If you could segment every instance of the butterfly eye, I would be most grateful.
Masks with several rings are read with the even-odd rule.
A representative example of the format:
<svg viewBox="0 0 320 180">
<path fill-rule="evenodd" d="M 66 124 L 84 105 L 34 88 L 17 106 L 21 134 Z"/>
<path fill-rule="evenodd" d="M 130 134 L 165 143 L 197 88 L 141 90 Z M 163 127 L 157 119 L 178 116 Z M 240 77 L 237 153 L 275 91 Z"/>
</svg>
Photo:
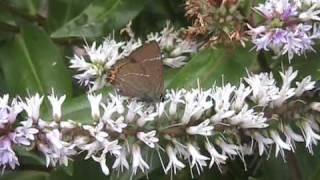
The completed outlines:
<svg viewBox="0 0 320 180">
<path fill-rule="evenodd" d="M 160 102 L 164 102 L 165 100 L 165 98 L 163 94 L 161 94 L 160 97 Z"/>
</svg>

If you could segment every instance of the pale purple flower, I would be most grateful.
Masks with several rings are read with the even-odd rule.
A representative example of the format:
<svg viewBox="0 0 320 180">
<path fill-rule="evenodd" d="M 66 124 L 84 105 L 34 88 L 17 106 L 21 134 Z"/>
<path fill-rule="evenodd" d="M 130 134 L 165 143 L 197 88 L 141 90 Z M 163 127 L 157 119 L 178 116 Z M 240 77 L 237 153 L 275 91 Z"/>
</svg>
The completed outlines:
<svg viewBox="0 0 320 180">
<path fill-rule="evenodd" d="M 35 139 L 35 135 L 40 131 L 34 127 L 33 126 L 33 120 L 30 118 L 29 118 L 25 121 L 23 121 L 21 122 L 22 126 L 18 126 L 15 130 L 15 137 L 14 142 L 18 144 L 29 146 Z"/>
<path fill-rule="evenodd" d="M 295 55 L 302 55 L 309 50 L 313 51 L 314 40 L 312 40 L 316 37 L 312 35 L 311 29 L 312 25 L 312 21 L 319 21 L 320 19 L 318 15 L 320 12 L 319 7 L 316 5 L 313 6 L 309 5 L 303 7 L 298 3 L 294 1 L 288 0 L 268 0 L 262 4 L 260 4 L 255 8 L 265 19 L 264 23 L 260 24 L 256 27 L 252 27 L 248 25 L 249 29 L 248 33 L 251 37 L 253 44 L 254 42 L 256 50 L 262 50 L 268 51 L 269 49 L 273 50 L 277 57 L 281 55 L 288 54 L 289 62 L 293 57 Z M 293 22 L 292 19 L 300 19 L 300 21 Z M 309 6 L 310 8 L 306 11 L 304 8 Z"/>
<path fill-rule="evenodd" d="M 71 143 L 66 142 L 61 139 L 61 133 L 56 129 L 55 129 L 47 133 L 46 134 L 46 138 L 44 142 L 38 144 L 38 147 L 41 152 L 45 155 L 46 160 L 46 164 L 47 168 L 50 164 L 54 167 L 58 164 L 59 165 L 63 165 L 68 166 L 68 160 L 71 156 L 76 154 L 76 152 L 74 149 L 75 145 L 69 144 Z"/>
<path fill-rule="evenodd" d="M 2 167 L 2 173 L 7 166 L 8 166 L 12 169 L 15 169 L 16 165 L 19 165 L 19 162 L 17 157 L 15 153 L 12 148 L 12 144 L 10 138 L 7 136 L 2 136 L 0 139 L 0 167 Z"/>
</svg>

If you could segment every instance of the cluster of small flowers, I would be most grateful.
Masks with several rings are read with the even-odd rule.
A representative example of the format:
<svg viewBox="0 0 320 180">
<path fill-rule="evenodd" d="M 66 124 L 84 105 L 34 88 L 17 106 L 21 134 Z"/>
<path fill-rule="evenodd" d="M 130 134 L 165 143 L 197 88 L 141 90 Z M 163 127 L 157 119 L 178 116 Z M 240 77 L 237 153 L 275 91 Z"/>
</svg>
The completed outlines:
<svg viewBox="0 0 320 180">
<path fill-rule="evenodd" d="M 101 45 L 97 45 L 95 41 L 91 46 L 88 45 L 84 46 L 84 52 L 76 54 L 71 59 L 70 69 L 71 67 L 80 73 L 73 76 L 78 80 L 81 85 L 89 86 L 92 92 L 106 86 L 106 76 L 109 69 L 120 60 L 129 55 L 134 50 L 142 45 L 141 39 L 136 39 L 133 37 L 128 41 L 117 41 L 109 36 L 104 41 Z M 173 68 L 178 68 L 184 65 L 191 54 L 198 51 L 199 45 L 196 41 L 190 41 L 182 39 L 179 35 L 180 33 L 168 24 L 160 33 L 150 33 L 147 37 L 146 42 L 155 41 L 159 44 L 162 53 L 162 57 L 163 64 Z M 131 28 L 127 31 L 131 32 Z"/>
<path fill-rule="evenodd" d="M 305 54 L 308 50 L 314 51 L 312 47 L 315 44 L 314 39 L 319 39 L 318 23 L 320 19 L 319 15 L 320 11 L 320 6 L 319 1 L 307 0 L 267 0 L 266 2 L 258 5 L 255 10 L 264 17 L 263 22 L 259 25 L 255 27 L 248 26 L 250 30 L 248 32 L 251 37 L 251 40 L 255 45 L 256 50 L 263 50 L 267 51 L 271 49 L 277 56 L 287 54 L 290 61 L 295 54 L 299 56 Z"/>
<path fill-rule="evenodd" d="M 86 159 L 90 158 L 99 163 L 104 174 L 111 174 L 106 162 L 110 156 L 116 157 L 111 169 L 120 171 L 129 170 L 134 176 L 139 169 L 146 174 L 150 168 L 151 163 L 146 161 L 145 152 L 155 151 L 159 156 L 164 172 L 174 174 L 179 170 L 189 165 L 192 174 L 194 169 L 199 175 L 205 166 L 211 167 L 215 164 L 219 169 L 229 157 L 238 156 L 242 158 L 258 149 L 260 155 L 267 152 L 274 144 L 276 148 L 276 155 L 280 154 L 284 157 L 284 150 L 294 151 L 295 143 L 305 141 L 306 146 L 312 154 L 312 146 L 317 144 L 320 139 L 319 130 L 319 121 L 320 103 L 307 98 L 305 94 L 314 89 L 315 83 L 310 76 L 306 77 L 301 81 L 296 81 L 296 86 L 292 85 L 298 73 L 290 68 L 281 74 L 282 84 L 279 88 L 271 73 L 254 74 L 249 74 L 238 87 L 227 84 L 221 87 L 215 87 L 205 90 L 199 88 L 190 90 L 167 90 L 165 101 L 156 103 L 147 103 L 124 97 L 110 94 L 108 100 L 102 100 L 102 95 L 89 94 L 88 98 L 91 106 L 92 125 L 84 125 L 71 120 L 63 120 L 62 111 L 62 105 L 66 96 L 56 97 L 53 92 L 48 98 L 52 106 L 52 121 L 44 121 L 40 116 L 40 107 L 44 98 L 37 94 L 24 100 L 20 98 L 13 99 L 9 105 L 9 95 L 3 96 L 0 100 L 0 165 L 4 170 L 8 165 L 13 169 L 20 164 L 14 150 L 14 146 L 33 147 L 45 156 L 47 166 L 68 165 L 68 161 L 72 156 L 87 151 Z M 26 112 L 26 119 L 17 122 L 17 115 Z M 298 127 L 302 133 L 294 132 L 294 126 Z M 248 137 L 242 139 L 243 135 Z M 272 123 L 272 127 L 268 126 Z"/>
<path fill-rule="evenodd" d="M 247 40 L 245 32 L 246 28 L 243 13 L 242 14 L 243 4 L 244 4 L 242 0 L 222 0 L 224 1 L 216 0 L 185 0 L 185 16 L 191 20 L 192 25 L 186 28 L 184 32 L 187 39 L 204 39 L 204 46 L 208 47 L 214 47 L 220 44 L 227 45 L 234 44 L 240 42 L 242 46 L 245 46 L 245 41 Z"/>
</svg>

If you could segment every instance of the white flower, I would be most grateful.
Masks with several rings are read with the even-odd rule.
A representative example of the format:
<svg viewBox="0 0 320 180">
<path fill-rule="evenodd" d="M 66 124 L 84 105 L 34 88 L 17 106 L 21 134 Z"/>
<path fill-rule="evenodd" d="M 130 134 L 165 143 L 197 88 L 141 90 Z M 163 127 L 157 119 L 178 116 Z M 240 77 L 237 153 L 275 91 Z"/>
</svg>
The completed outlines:
<svg viewBox="0 0 320 180">
<path fill-rule="evenodd" d="M 123 116 L 120 116 L 116 121 L 110 120 L 112 119 L 106 120 L 107 126 L 107 128 L 119 133 L 122 133 L 122 130 L 127 127 L 127 124 L 122 122 L 124 121 L 124 120 Z"/>
<path fill-rule="evenodd" d="M 266 106 L 272 101 L 278 98 L 279 90 L 276 85 L 276 83 L 274 79 L 272 74 L 264 73 L 259 73 L 261 74 L 252 75 L 248 75 L 248 77 L 243 79 L 248 83 L 252 90 L 252 96 L 250 96 L 251 99 L 260 106 Z"/>
<path fill-rule="evenodd" d="M 246 104 L 245 100 L 249 95 L 252 91 L 253 90 L 249 87 L 244 87 L 246 86 L 242 83 L 241 82 L 238 88 L 234 90 L 235 96 L 234 94 L 235 98 L 232 105 L 233 109 L 235 109 L 237 111 L 243 108 Z"/>
<path fill-rule="evenodd" d="M 214 106 L 216 113 L 215 115 L 211 117 L 211 121 L 215 123 L 217 123 L 221 121 L 222 119 L 231 117 L 235 112 L 235 111 L 230 109 L 231 105 L 231 96 L 235 88 L 234 86 L 231 86 L 231 84 L 228 84 L 222 87 L 216 87 L 213 91 L 212 97 L 214 100 Z"/>
<path fill-rule="evenodd" d="M 310 107 L 312 110 L 320 112 L 320 103 L 318 102 L 312 102 L 311 104 L 310 102 Z"/>
<path fill-rule="evenodd" d="M 153 121 L 158 114 L 156 111 L 155 113 L 153 107 L 151 107 L 151 106 L 146 109 L 140 109 L 137 113 L 139 114 L 140 118 L 138 118 L 137 123 L 138 126 L 141 127 L 145 125 L 148 121 Z"/>
<path fill-rule="evenodd" d="M 169 170 L 173 170 L 173 173 L 176 174 L 177 169 L 180 170 L 184 168 L 185 166 L 182 162 L 178 160 L 176 154 L 177 154 L 176 149 L 175 150 L 172 146 L 168 145 L 166 148 L 166 151 L 168 155 L 169 159 L 168 165 L 166 166 L 165 171 L 166 175 Z"/>
<path fill-rule="evenodd" d="M 123 113 L 125 109 L 123 103 L 126 98 L 127 100 L 127 97 L 122 96 L 118 95 L 114 95 L 110 93 L 109 92 L 109 96 L 111 100 L 115 105 L 116 111 L 121 114 Z"/>
<path fill-rule="evenodd" d="M 191 126 L 186 129 L 186 132 L 191 135 L 195 135 L 210 136 L 214 133 L 213 132 L 214 127 L 212 125 L 208 125 L 210 124 L 210 119 L 206 119 L 206 120 L 195 126 Z"/>
<path fill-rule="evenodd" d="M 295 141 L 298 142 L 303 142 L 304 140 L 302 136 L 294 132 L 290 126 L 289 125 L 285 125 L 284 128 L 284 133 L 286 137 L 286 144 L 287 142 L 290 146 L 292 150 L 293 151 L 294 151 L 295 145 Z"/>
<path fill-rule="evenodd" d="M 132 173 L 135 175 L 137 173 L 137 169 L 140 168 L 140 169 L 143 173 L 150 168 L 148 164 L 144 161 L 141 154 L 141 150 L 139 145 L 135 144 L 132 147 Z"/>
<path fill-rule="evenodd" d="M 304 21 L 308 21 L 312 20 L 316 21 L 320 21 L 320 17 L 319 16 L 320 12 L 319 8 L 319 4 L 313 4 L 308 10 L 300 13 L 299 15 L 299 19 L 303 20 Z"/>
<path fill-rule="evenodd" d="M 229 119 L 230 124 L 234 125 L 238 125 L 243 128 L 264 128 L 268 126 L 267 122 L 266 124 L 267 118 L 265 118 L 263 113 L 259 113 L 259 114 L 252 109 L 248 109 L 248 106 L 244 106 L 241 110 L 240 112 L 233 116 Z"/>
<path fill-rule="evenodd" d="M 171 116 L 176 114 L 177 112 L 177 107 L 179 104 L 179 103 L 183 104 L 185 103 L 182 97 L 184 96 L 185 92 L 185 90 L 183 89 L 181 90 L 176 90 L 178 91 L 170 90 L 170 91 L 168 90 L 166 94 L 167 98 L 170 100 L 169 111 L 169 115 L 171 115 Z"/>
<path fill-rule="evenodd" d="M 22 102 L 21 104 L 23 108 L 27 113 L 29 117 L 30 117 L 35 121 L 39 119 L 39 115 L 40 107 L 42 103 L 44 97 L 39 95 L 37 92 L 35 95 L 29 98 L 26 98 L 26 102 Z"/>
<path fill-rule="evenodd" d="M 92 159 L 97 162 L 99 162 L 102 172 L 106 175 L 109 175 L 110 172 L 109 169 L 106 164 L 106 155 L 107 154 L 103 153 L 99 156 L 101 157 L 93 156 L 92 155 Z"/>
<path fill-rule="evenodd" d="M 4 96 L 0 98 L 0 108 L 7 108 L 10 106 L 8 105 L 9 99 L 9 95 L 8 94 L 4 94 L 6 95 L 2 95 Z"/>
<path fill-rule="evenodd" d="M 254 132 L 252 137 L 256 140 L 258 144 L 259 154 L 261 156 L 265 150 L 267 146 L 268 147 L 271 143 L 272 144 L 275 142 L 272 139 L 268 138 L 267 138 L 263 136 L 259 133 L 258 132 Z"/>
<path fill-rule="evenodd" d="M 280 137 L 279 133 L 277 131 L 273 130 L 271 130 L 270 133 L 271 138 L 272 138 L 276 145 L 276 150 L 275 154 L 276 158 L 279 152 L 280 152 L 282 156 L 283 157 L 284 157 L 284 153 L 283 149 L 287 150 L 291 150 L 291 149 L 290 145 L 283 141 Z"/>
<path fill-rule="evenodd" d="M 294 95 L 295 88 L 290 88 L 291 84 L 292 81 L 294 80 L 298 73 L 298 71 L 293 71 L 293 68 L 291 67 L 289 67 L 288 70 L 283 73 L 281 71 L 280 73 L 283 83 L 281 88 L 279 92 L 279 94 L 277 98 L 273 100 L 272 105 L 276 106 L 277 107 L 281 106 L 285 101 Z"/>
<path fill-rule="evenodd" d="M 309 76 L 305 77 L 301 82 L 296 82 L 297 87 L 295 91 L 295 96 L 299 97 L 300 96 L 306 91 L 311 90 L 313 89 L 315 85 L 315 81 L 313 81 L 311 80 L 311 76 Z"/>
<path fill-rule="evenodd" d="M 100 118 L 100 105 L 102 98 L 102 94 L 97 95 L 89 94 L 87 95 L 89 96 L 87 96 L 91 106 L 91 114 L 92 118 L 96 120 Z"/>
<path fill-rule="evenodd" d="M 214 162 L 218 167 L 220 170 L 220 164 L 225 164 L 226 159 L 227 161 L 227 156 L 224 155 L 219 153 L 214 147 L 211 143 L 207 142 L 206 142 L 205 146 L 211 157 L 211 160 L 209 164 L 209 168 L 211 168 L 213 166 Z"/>
<path fill-rule="evenodd" d="M 17 121 L 16 120 L 17 115 L 24 109 L 21 107 L 21 103 L 19 103 L 17 99 L 13 99 L 11 105 L 6 108 L 5 108 L 7 112 L 6 113 L 6 118 L 9 123 L 12 124 Z"/>
<path fill-rule="evenodd" d="M 185 61 L 189 58 L 186 56 L 177 56 L 179 57 L 174 57 L 170 58 L 170 57 L 163 59 L 163 63 L 168 66 L 172 68 L 179 68 L 183 66 L 188 62 Z"/>
<path fill-rule="evenodd" d="M 114 162 L 112 167 L 113 169 L 117 169 L 122 172 L 123 172 L 123 171 L 125 167 L 128 171 L 129 167 L 129 164 L 126 158 L 127 154 L 127 151 L 125 147 L 123 146 L 121 149 L 120 154 L 115 156 L 117 157 L 116 158 Z"/>
<path fill-rule="evenodd" d="M 137 138 L 143 142 L 151 148 L 154 148 L 156 143 L 160 140 L 156 137 L 155 138 L 156 132 L 156 130 L 152 130 L 152 131 L 146 133 L 142 132 L 138 132 L 137 134 Z"/>
<path fill-rule="evenodd" d="M 181 122 L 184 124 L 188 124 L 188 123 L 191 119 L 191 118 L 198 110 L 197 93 L 196 91 L 188 91 L 184 96 L 185 102 L 185 106 L 184 113 L 181 119 Z"/>
<path fill-rule="evenodd" d="M 228 154 L 229 156 L 236 155 L 237 155 L 240 148 L 238 148 L 240 147 L 234 144 L 229 144 L 225 142 L 222 138 L 218 138 L 220 139 L 216 140 L 216 144 L 222 149 L 222 152 Z"/>
<path fill-rule="evenodd" d="M 317 144 L 320 139 L 320 135 L 316 133 L 315 133 L 313 129 L 317 129 L 318 127 L 311 119 L 303 121 L 299 124 L 299 128 L 300 128 L 306 142 L 306 146 L 311 154 L 312 152 L 313 154 L 312 144 L 317 145 Z"/>
<path fill-rule="evenodd" d="M 52 108 L 52 115 L 54 120 L 60 120 L 62 115 L 61 108 L 64 101 L 66 97 L 66 95 L 64 95 L 59 98 L 58 97 L 54 95 L 54 91 L 52 91 L 52 93 L 48 98 L 51 104 Z"/>
<path fill-rule="evenodd" d="M 135 117 L 139 111 L 143 108 L 143 104 L 140 102 L 135 101 L 137 100 L 132 100 L 127 106 L 128 110 L 127 114 L 125 120 L 126 118 L 126 122 L 132 122 L 135 118 Z"/>
<path fill-rule="evenodd" d="M 191 163 L 189 158 L 190 167 L 193 168 L 195 165 L 197 170 L 197 171 L 200 176 L 201 171 L 203 171 L 203 167 L 206 167 L 207 165 L 206 160 L 207 160 L 211 159 L 199 153 L 198 147 L 196 147 L 193 145 L 189 143 L 188 142 L 187 147 L 188 151 L 190 155 L 191 161 Z"/>
</svg>

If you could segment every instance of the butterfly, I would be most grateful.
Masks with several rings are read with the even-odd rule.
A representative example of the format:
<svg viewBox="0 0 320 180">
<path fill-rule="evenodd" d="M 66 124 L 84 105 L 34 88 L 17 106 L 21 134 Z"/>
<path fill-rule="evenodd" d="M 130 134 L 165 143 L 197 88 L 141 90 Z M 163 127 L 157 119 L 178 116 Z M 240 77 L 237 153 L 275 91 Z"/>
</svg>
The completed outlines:
<svg viewBox="0 0 320 180">
<path fill-rule="evenodd" d="M 131 97 L 135 97 L 141 100 L 146 101 L 156 101 L 161 100 L 163 92 L 164 87 L 163 70 L 163 66 L 161 58 L 161 51 L 159 46 L 156 41 L 152 41 L 145 44 L 135 50 L 128 56 L 118 61 L 109 71 L 107 75 L 106 81 L 116 88 L 119 94 L 125 96 Z"/>
</svg>

